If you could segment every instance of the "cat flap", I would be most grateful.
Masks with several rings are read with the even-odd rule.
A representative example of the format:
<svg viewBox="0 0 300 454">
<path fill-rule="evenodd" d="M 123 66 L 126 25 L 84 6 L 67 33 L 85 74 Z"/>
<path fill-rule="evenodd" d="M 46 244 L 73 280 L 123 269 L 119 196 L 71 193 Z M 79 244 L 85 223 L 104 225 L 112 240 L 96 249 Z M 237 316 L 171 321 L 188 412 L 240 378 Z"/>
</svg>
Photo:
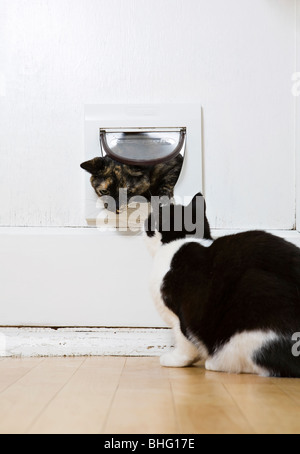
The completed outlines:
<svg viewBox="0 0 300 454">
<path fill-rule="evenodd" d="M 102 154 L 107 155 L 111 158 L 124 164 L 142 166 L 148 166 L 160 164 L 175 158 L 180 153 L 184 154 L 186 139 L 186 128 L 106 128 L 100 130 L 100 141 Z"/>
</svg>

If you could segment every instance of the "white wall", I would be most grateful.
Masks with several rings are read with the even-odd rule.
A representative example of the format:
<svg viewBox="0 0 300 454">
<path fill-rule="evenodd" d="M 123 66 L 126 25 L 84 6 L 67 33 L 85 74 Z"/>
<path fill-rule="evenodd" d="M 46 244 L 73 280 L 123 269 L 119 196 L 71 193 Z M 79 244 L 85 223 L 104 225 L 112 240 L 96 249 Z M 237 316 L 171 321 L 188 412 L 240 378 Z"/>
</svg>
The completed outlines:
<svg viewBox="0 0 300 454">
<path fill-rule="evenodd" d="M 84 104 L 135 103 L 201 103 L 203 107 L 204 188 L 212 227 L 228 229 L 246 228 L 291 229 L 295 226 L 295 175 L 300 173 L 300 158 L 296 170 L 295 157 L 299 155 L 299 98 L 291 95 L 291 76 L 300 69 L 295 37 L 297 3 L 299 24 L 300 0 L 0 0 L 0 226 L 86 227 L 84 215 L 84 183 L 87 177 L 79 166 L 84 158 Z M 0 252 L 1 290 L 0 325 L 88 326 L 164 326 L 153 306 L 146 288 L 151 262 L 139 239 L 110 238 L 111 246 L 102 233 L 88 229 L 1 229 L 0 234 Z M 300 187 L 298 183 L 298 201 L 300 205 Z M 291 238 L 299 244 L 299 236 Z M 281 233 L 286 238 L 292 233 Z"/>
<path fill-rule="evenodd" d="M 78 166 L 84 157 L 83 142 L 83 120 L 84 104 L 97 103 L 202 102 L 204 118 L 204 152 L 205 190 L 212 227 L 237 228 L 257 227 L 291 229 L 295 221 L 295 167 L 294 162 L 295 112 L 290 87 L 291 75 L 295 70 L 295 2 L 300 0 L 5 0 L 0 0 L 0 226 L 84 226 L 84 175 Z"/>
</svg>

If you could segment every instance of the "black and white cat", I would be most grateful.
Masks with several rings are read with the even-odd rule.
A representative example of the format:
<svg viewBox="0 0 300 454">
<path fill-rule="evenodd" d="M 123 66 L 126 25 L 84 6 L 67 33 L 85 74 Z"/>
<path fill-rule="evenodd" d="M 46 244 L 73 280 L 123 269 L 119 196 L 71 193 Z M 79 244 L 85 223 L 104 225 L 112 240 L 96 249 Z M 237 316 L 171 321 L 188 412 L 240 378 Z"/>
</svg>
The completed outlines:
<svg viewBox="0 0 300 454">
<path fill-rule="evenodd" d="M 293 354 L 293 335 L 300 330 L 300 249 L 282 239 L 262 231 L 253 231 L 222 237 L 215 241 L 211 240 L 209 226 L 205 215 L 205 239 L 199 240 L 187 237 L 186 231 L 175 232 L 172 217 L 174 210 L 170 209 L 170 231 L 163 231 L 161 223 L 151 215 L 145 225 L 147 243 L 154 259 L 151 287 L 156 306 L 166 323 L 174 329 L 176 345 L 175 349 L 161 357 L 161 365 L 169 367 L 188 367 L 200 359 L 206 360 L 205 366 L 207 370 L 235 373 L 251 373 L 265 376 L 300 377 L 300 356 Z M 191 203 L 194 210 L 197 194 Z M 158 212 L 162 216 L 163 208 Z"/>
</svg>

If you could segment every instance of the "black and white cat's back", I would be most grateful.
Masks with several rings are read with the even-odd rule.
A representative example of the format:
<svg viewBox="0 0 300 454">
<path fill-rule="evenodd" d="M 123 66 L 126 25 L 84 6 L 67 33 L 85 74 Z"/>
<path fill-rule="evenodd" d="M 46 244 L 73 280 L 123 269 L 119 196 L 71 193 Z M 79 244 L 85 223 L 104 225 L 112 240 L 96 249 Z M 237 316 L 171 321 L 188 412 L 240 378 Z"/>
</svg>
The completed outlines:
<svg viewBox="0 0 300 454">
<path fill-rule="evenodd" d="M 177 240 L 172 232 L 159 231 L 159 224 L 156 231 L 147 231 L 147 241 L 154 255 L 153 272 L 151 278 L 151 289 L 156 307 L 167 324 L 175 329 L 176 348 L 161 358 L 161 365 L 173 367 L 182 367 L 191 365 L 200 358 L 206 360 L 206 370 L 236 373 L 252 373 L 267 376 L 277 376 L 300 377 L 300 358 L 292 355 L 293 334 L 300 331 L 300 249 L 284 240 L 264 232 L 254 231 L 223 237 L 214 241 L 210 240 L 210 232 L 206 229 L 206 240 L 193 240 L 179 232 Z M 149 219 L 146 229 L 150 224 Z"/>
</svg>

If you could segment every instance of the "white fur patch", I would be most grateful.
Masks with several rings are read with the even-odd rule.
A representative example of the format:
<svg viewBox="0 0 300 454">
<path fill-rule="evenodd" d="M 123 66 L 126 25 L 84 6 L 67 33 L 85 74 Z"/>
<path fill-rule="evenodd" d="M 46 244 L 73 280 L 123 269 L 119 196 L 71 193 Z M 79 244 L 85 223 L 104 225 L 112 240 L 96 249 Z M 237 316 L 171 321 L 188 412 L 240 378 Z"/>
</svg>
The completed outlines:
<svg viewBox="0 0 300 454">
<path fill-rule="evenodd" d="M 162 237 L 162 234 L 157 231 L 156 230 L 154 236 L 150 237 L 149 237 L 145 231 L 144 233 L 144 240 L 148 250 L 152 257 L 154 257 L 157 252 L 162 245 L 161 241 Z"/>
<path fill-rule="evenodd" d="M 202 360 L 206 360 L 208 357 L 208 351 L 205 345 L 198 339 L 187 330 L 187 333 L 189 341 L 196 347 L 199 354 L 199 358 Z"/>
<path fill-rule="evenodd" d="M 176 348 L 170 352 L 165 354 L 161 356 L 160 361 L 161 365 L 167 367 L 186 367 L 190 366 L 196 362 L 200 359 L 205 359 L 201 355 L 196 345 L 195 345 L 181 332 L 179 319 L 177 317 L 177 323 L 173 330 L 175 337 Z"/>
<path fill-rule="evenodd" d="M 213 244 L 214 240 L 204 239 L 196 239 L 196 240 L 191 238 L 189 239 L 188 237 L 187 242 L 195 242 L 200 244 L 201 246 L 205 247 L 209 247 Z"/>
<path fill-rule="evenodd" d="M 260 331 L 253 331 L 251 332 L 243 332 L 232 337 L 229 342 L 216 351 L 216 353 L 208 358 L 205 364 L 206 370 L 234 373 L 250 373 L 265 376 L 269 375 L 267 370 L 255 364 L 253 360 L 254 354 L 260 350 L 267 342 L 276 340 L 279 336 L 275 333 L 271 331 L 266 332 Z"/>
<path fill-rule="evenodd" d="M 154 258 L 153 269 L 150 281 L 150 288 L 154 301 L 156 308 L 164 321 L 171 327 L 175 327 L 178 323 L 178 317 L 171 311 L 165 305 L 162 299 L 161 292 L 161 288 L 163 280 L 166 275 L 170 269 L 172 260 L 175 254 L 181 247 L 184 243 L 184 240 L 179 240 L 173 242 L 169 244 L 164 245 L 157 249 Z M 152 237 L 149 241 L 153 241 L 155 248 L 157 245 L 157 240 Z M 157 233 L 157 238 L 162 234 Z"/>
</svg>

